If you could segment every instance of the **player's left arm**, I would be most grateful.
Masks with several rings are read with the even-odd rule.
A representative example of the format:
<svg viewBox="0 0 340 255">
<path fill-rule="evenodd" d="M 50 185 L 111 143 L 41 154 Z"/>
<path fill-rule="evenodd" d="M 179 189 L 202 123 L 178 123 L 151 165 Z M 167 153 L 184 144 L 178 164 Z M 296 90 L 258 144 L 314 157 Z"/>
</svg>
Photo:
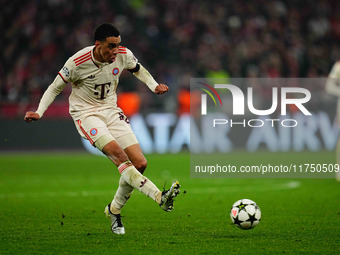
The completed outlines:
<svg viewBox="0 0 340 255">
<path fill-rule="evenodd" d="M 150 90 L 157 94 L 163 94 L 169 91 L 169 87 L 166 85 L 157 83 L 155 80 L 145 67 L 142 66 L 134 56 L 132 52 L 126 48 L 127 54 L 127 68 L 131 73 L 148 86 Z"/>
<path fill-rule="evenodd" d="M 137 63 L 136 68 L 133 70 L 128 70 L 141 81 L 147 85 L 150 89 L 152 91 L 157 94 L 161 94 L 165 93 L 169 91 L 169 87 L 166 85 L 157 83 L 150 73 L 139 63 Z M 138 70 L 134 72 L 137 68 Z"/>
</svg>

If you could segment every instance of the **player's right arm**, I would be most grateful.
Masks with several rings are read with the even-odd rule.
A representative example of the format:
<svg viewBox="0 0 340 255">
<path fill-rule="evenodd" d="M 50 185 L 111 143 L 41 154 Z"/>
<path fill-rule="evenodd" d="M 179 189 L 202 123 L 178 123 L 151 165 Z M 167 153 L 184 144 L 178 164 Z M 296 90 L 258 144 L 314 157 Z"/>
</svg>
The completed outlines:
<svg viewBox="0 0 340 255">
<path fill-rule="evenodd" d="M 30 122 L 35 121 L 40 119 L 40 117 L 38 113 L 29 111 L 27 112 L 26 113 L 24 119 L 26 122 Z"/>
<path fill-rule="evenodd" d="M 59 95 L 65 87 L 67 83 L 67 82 L 71 80 L 71 74 L 72 66 L 70 65 L 71 61 L 67 61 L 65 65 L 60 71 L 54 80 L 49 86 L 43 95 L 40 101 L 38 108 L 36 112 L 26 112 L 24 120 L 28 122 L 39 120 L 50 105 L 55 99 L 57 95 Z"/>
<path fill-rule="evenodd" d="M 58 75 L 52 83 L 45 92 L 42 97 L 39 104 L 38 108 L 36 112 L 27 112 L 24 119 L 26 122 L 30 122 L 33 120 L 35 121 L 40 119 L 49 106 L 55 99 L 57 95 L 59 95 L 64 88 L 66 84 L 60 76 Z"/>
</svg>

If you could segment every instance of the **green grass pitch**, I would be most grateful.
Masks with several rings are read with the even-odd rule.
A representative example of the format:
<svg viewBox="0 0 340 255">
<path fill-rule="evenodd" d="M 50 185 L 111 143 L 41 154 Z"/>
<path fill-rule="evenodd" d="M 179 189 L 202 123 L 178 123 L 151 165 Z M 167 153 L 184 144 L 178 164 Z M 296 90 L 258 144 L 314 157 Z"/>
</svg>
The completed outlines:
<svg viewBox="0 0 340 255">
<path fill-rule="evenodd" d="M 104 208 L 112 199 L 118 183 L 119 173 L 108 159 L 83 153 L 35 153 L 31 154 L 0 154 L 0 254 L 340 254 L 340 184 L 333 179 L 191 179 L 189 169 L 189 154 L 159 155 L 147 155 L 149 165 L 145 173 L 161 190 L 166 180 L 168 187 L 174 179 L 180 180 L 182 194 L 176 199 L 174 211 L 167 213 L 162 211 L 155 202 L 136 191 L 123 210 L 122 214 L 126 232 L 124 236 L 113 235 L 110 230 L 110 223 L 103 213 Z M 232 225 L 229 216 L 230 207 L 237 199 L 248 198 L 257 202 L 262 212 L 262 219 L 259 225 L 251 230 L 242 230 Z M 246 158 L 260 162 L 270 154 L 265 153 L 248 153 L 236 152 L 227 156 L 238 162 Z M 294 154 L 284 153 L 285 158 L 294 157 L 305 163 L 306 153 Z M 329 162 L 333 162 L 333 154 L 318 152 Z M 279 154 L 271 154 L 273 158 Z"/>
</svg>

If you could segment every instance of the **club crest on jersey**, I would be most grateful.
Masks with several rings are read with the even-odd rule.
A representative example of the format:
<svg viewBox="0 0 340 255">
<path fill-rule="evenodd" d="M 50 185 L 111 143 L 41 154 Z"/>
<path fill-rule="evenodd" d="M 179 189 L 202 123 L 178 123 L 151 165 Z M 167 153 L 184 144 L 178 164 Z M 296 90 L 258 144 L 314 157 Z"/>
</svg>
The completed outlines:
<svg viewBox="0 0 340 255">
<path fill-rule="evenodd" d="M 119 69 L 118 68 L 114 68 L 112 72 L 113 75 L 117 75 L 119 73 Z"/>
<path fill-rule="evenodd" d="M 65 66 L 62 68 L 62 71 L 65 75 L 67 77 L 71 76 L 70 75 L 68 68 Z"/>
<path fill-rule="evenodd" d="M 96 128 L 92 128 L 90 131 L 90 134 L 93 136 L 95 136 L 98 132 Z"/>
</svg>

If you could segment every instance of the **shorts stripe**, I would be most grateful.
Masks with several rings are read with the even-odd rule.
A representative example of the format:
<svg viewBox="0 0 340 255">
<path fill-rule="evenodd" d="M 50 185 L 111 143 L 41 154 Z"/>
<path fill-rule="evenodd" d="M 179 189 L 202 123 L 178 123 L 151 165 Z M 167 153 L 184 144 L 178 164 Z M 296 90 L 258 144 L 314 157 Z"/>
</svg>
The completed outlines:
<svg viewBox="0 0 340 255">
<path fill-rule="evenodd" d="M 94 143 L 94 142 L 91 138 L 86 132 L 81 125 L 81 121 L 79 120 L 77 120 L 77 125 L 78 123 L 79 127 L 88 140 L 90 141 L 91 145 L 95 144 Z"/>
</svg>

